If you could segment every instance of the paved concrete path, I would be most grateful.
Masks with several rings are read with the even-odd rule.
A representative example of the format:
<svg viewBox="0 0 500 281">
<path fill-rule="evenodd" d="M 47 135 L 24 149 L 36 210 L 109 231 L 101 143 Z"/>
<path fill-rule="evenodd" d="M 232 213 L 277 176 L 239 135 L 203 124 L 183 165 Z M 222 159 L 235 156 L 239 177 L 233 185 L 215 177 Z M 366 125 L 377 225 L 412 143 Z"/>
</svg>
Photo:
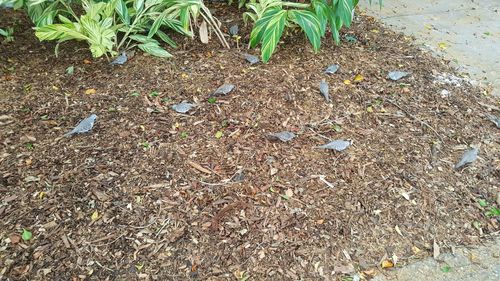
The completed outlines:
<svg viewBox="0 0 500 281">
<path fill-rule="evenodd" d="M 466 248 L 458 248 L 454 254 L 450 253 L 441 254 L 437 259 L 429 258 L 409 265 L 393 271 L 387 271 L 375 277 L 372 281 L 412 281 L 416 280 L 421 281 L 500 281 L 500 239 L 498 239 L 490 245 L 470 249 Z"/>
<path fill-rule="evenodd" d="M 393 29 L 415 37 L 417 43 L 432 51 L 435 55 L 440 56 L 452 61 L 459 70 L 470 74 L 471 78 L 485 85 L 490 85 L 491 93 L 500 98 L 500 0 L 384 0 L 384 8 L 380 9 L 377 0 L 370 6 L 367 0 L 361 0 L 360 5 L 363 12 L 374 16 Z M 487 245 L 472 249 L 462 248 L 457 249 L 454 254 L 448 253 L 442 254 L 437 260 L 429 258 L 393 271 L 384 271 L 384 275 L 379 275 L 373 280 L 378 281 L 396 280 L 401 281 L 411 281 L 415 280 L 424 281 L 500 281 L 500 237 Z"/>
<path fill-rule="evenodd" d="M 374 0 L 370 7 L 368 0 L 361 0 L 360 5 L 361 9 L 367 13 L 374 16 L 397 31 L 401 31 L 408 35 L 414 35 L 417 42 L 434 51 L 435 54 L 443 56 L 447 59 L 452 60 L 462 71 L 470 73 L 472 78 L 486 85 L 491 85 L 492 93 L 500 98 L 500 0 L 383 0 L 383 9 L 379 9 L 378 0 Z"/>
</svg>

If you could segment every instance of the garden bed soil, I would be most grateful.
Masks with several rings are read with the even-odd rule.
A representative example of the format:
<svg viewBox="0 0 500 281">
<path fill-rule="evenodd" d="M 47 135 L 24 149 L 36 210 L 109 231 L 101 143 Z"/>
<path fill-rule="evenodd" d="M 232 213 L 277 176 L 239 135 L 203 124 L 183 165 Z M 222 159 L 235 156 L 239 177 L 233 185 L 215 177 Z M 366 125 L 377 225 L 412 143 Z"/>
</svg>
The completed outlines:
<svg viewBox="0 0 500 281">
<path fill-rule="evenodd" d="M 59 58 L 54 57 L 54 43 L 38 43 L 26 18 L 15 11 L 2 11 L 0 26 L 16 25 L 15 42 L 0 44 L 0 126 L 2 146 L 0 156 L 0 276 L 13 280 L 181 280 L 189 278 L 204 280 L 330 280 L 360 272 L 366 278 L 392 268 L 379 269 L 390 260 L 398 266 L 433 254 L 438 247 L 446 252 L 456 245 L 476 245 L 499 232 L 498 220 L 484 216 L 487 209 L 497 204 L 500 163 L 499 130 L 484 117 L 487 113 L 499 115 L 499 104 L 486 91 L 464 80 L 459 87 L 436 82 L 436 75 L 455 72 L 444 62 L 412 45 L 412 39 L 388 30 L 368 16 L 358 16 L 348 34 L 358 40 L 337 46 L 325 39 L 320 53 L 315 54 L 302 35 L 285 38 L 268 64 L 249 65 L 241 56 L 246 52 L 257 54 L 257 50 L 245 50 L 249 29 L 240 27 L 243 39 L 230 50 L 222 49 L 214 37 L 207 46 L 194 40 L 177 37 L 180 47 L 172 51 L 173 59 L 158 59 L 138 52 L 124 66 L 111 66 L 106 59 L 92 59 L 84 43 L 62 44 Z M 63 139 L 62 135 L 93 112 L 99 116 L 91 133 Z M 469 145 L 481 146 L 479 157 L 473 164 L 458 171 L 453 168 Z M 239 22 L 236 10 L 212 5 L 226 32 L 233 23 Z M 341 153 L 314 148 L 332 139 L 352 139 L 352 145 Z M 208 95 L 225 82 L 235 84 L 236 90 L 210 104 Z M 289 130 L 298 136 L 286 143 L 268 140 L 266 134 Z M 187 114 L 176 113 L 169 107 L 184 100 L 198 105 Z M 332 103 L 326 103 L 317 87 L 323 78 L 329 83 Z M 390 70 L 405 70 L 412 74 L 397 82 L 386 79 Z M 341 66 L 336 75 L 323 74 L 324 69 L 335 62 Z M 20 238 L 24 228 L 34 235 L 28 242 Z M 75 69 L 71 76 L 65 72 L 70 65 Z M 479 200 L 486 200 L 488 206 L 480 207 Z M 441 96 L 445 88 L 450 96 Z"/>
</svg>

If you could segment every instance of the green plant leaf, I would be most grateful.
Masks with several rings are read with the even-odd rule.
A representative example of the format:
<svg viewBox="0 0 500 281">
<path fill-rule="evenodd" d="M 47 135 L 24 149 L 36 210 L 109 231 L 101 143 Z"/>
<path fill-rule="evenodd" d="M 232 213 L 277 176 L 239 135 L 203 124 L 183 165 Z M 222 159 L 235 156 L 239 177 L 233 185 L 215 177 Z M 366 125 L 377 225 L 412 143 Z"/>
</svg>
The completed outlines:
<svg viewBox="0 0 500 281">
<path fill-rule="evenodd" d="M 166 13 L 164 12 L 157 17 L 151 26 L 151 27 L 148 33 L 148 38 L 152 38 L 157 32 L 161 26 L 164 22 L 164 20 L 166 17 Z"/>
<path fill-rule="evenodd" d="M 351 27 L 350 26 L 352 19 L 352 12 L 354 8 L 353 4 L 353 0 L 338 0 L 338 3 L 335 10 L 337 15 L 341 20 L 343 24 L 347 27 Z"/>
<path fill-rule="evenodd" d="M 29 231 L 25 229 L 24 228 L 22 234 L 22 238 L 24 241 L 28 241 L 32 239 L 32 233 Z"/>
<path fill-rule="evenodd" d="M 315 14 L 309 11 L 303 10 L 289 10 L 288 13 L 293 22 L 299 25 L 306 34 L 315 52 L 319 52 L 321 41 L 321 30 L 320 23 L 318 19 Z"/>
<path fill-rule="evenodd" d="M 447 273 L 451 271 L 451 267 L 448 265 L 446 265 L 442 267 L 441 270 L 443 273 Z"/>
<path fill-rule="evenodd" d="M 126 3 L 122 0 L 116 0 L 116 2 L 115 9 L 123 23 L 128 26 L 130 25 L 130 17 Z"/>
<path fill-rule="evenodd" d="M 133 34 L 135 35 L 130 35 L 129 38 L 133 40 L 137 41 L 141 43 L 145 43 L 152 42 L 154 43 L 155 41 L 158 42 L 155 39 L 149 38 L 147 36 L 140 34 Z"/>
<path fill-rule="evenodd" d="M 250 37 L 250 47 L 255 48 L 261 41 L 264 33 L 268 24 L 273 18 L 278 13 L 282 12 L 282 8 L 274 8 L 269 10 L 258 20 L 257 20 L 252 30 Z"/>
<path fill-rule="evenodd" d="M 287 17 L 287 11 L 282 10 L 276 14 L 269 22 L 263 35 L 262 40 L 262 48 L 261 52 L 262 60 L 264 63 L 268 62 L 271 56 L 274 52 L 281 37 L 284 29 Z"/>
<path fill-rule="evenodd" d="M 222 138 L 223 134 L 223 132 L 221 131 L 217 131 L 215 135 L 215 138 L 219 139 Z"/>
<path fill-rule="evenodd" d="M 172 55 L 165 50 L 160 47 L 157 43 L 149 42 L 148 43 L 140 44 L 139 43 L 138 47 L 145 52 L 158 57 L 165 58 L 172 57 Z"/>
<path fill-rule="evenodd" d="M 320 23 L 320 30 L 322 38 L 325 35 L 327 23 L 328 23 L 328 13 L 327 11 L 328 7 L 322 1 L 316 0 L 312 2 L 316 16 Z"/>
<path fill-rule="evenodd" d="M 54 40 L 65 41 L 74 39 L 77 40 L 85 40 L 89 39 L 89 38 L 77 30 L 77 26 L 72 23 L 68 24 L 53 24 L 35 28 L 35 34 L 40 41 L 49 40 Z"/>
<path fill-rule="evenodd" d="M 489 204 L 488 203 L 486 200 L 482 199 L 481 198 L 478 202 L 481 207 L 485 207 Z"/>
<path fill-rule="evenodd" d="M 500 216 L 500 209 L 499 209 L 495 207 L 491 207 L 493 208 L 489 208 L 491 209 L 485 213 L 486 216 L 491 217 L 495 217 Z"/>
<path fill-rule="evenodd" d="M 330 25 L 331 33 L 332 31 L 332 36 L 334 40 L 337 45 L 340 43 L 340 36 L 339 32 L 340 28 L 337 24 L 337 20 L 338 21 L 335 13 L 332 7 L 327 5 L 325 5 L 325 11 L 328 21 Z"/>
<path fill-rule="evenodd" d="M 134 5 L 133 5 L 135 10 L 137 14 L 141 13 L 144 7 L 144 0 L 134 0 Z"/>
<path fill-rule="evenodd" d="M 156 33 L 156 34 L 161 40 L 169 45 L 174 48 L 177 48 L 177 44 L 166 34 L 163 31 L 159 30 Z"/>
</svg>

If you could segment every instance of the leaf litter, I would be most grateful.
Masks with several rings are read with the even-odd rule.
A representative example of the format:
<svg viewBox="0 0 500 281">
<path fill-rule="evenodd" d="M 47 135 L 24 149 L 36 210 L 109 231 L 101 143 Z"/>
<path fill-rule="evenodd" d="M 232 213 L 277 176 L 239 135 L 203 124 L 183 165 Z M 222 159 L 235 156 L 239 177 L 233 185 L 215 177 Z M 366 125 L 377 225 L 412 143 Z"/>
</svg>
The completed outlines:
<svg viewBox="0 0 500 281">
<path fill-rule="evenodd" d="M 317 55 L 305 51 L 302 43 L 281 44 L 275 62 L 249 69 L 237 49 L 221 51 L 211 57 L 205 56 L 208 48 L 218 48 L 216 43 L 186 42 L 187 52 L 179 52 L 167 64 L 149 56 L 138 56 L 110 72 L 106 63 L 90 62 L 88 52 L 79 52 L 53 60 L 50 48 L 31 54 L 24 46 L 36 43 L 34 38 L 20 36 L 14 43 L 0 46 L 5 69 L 16 69 L 15 74 L 0 69 L 0 89 L 21 89 L 30 83 L 31 92 L 6 91 L 2 97 L 2 111 L 13 118 L 0 120 L 3 150 L 0 154 L 0 235 L 1 275 L 14 280 L 90 279 L 149 280 L 185 280 L 195 274 L 201 280 L 231 277 L 234 271 L 243 272 L 253 280 L 334 280 L 344 278 L 338 273 L 332 274 L 335 266 L 352 264 L 363 273 L 380 268 L 382 259 L 393 264 L 416 257 L 409 249 L 420 249 L 418 257 L 433 256 L 433 240 L 442 245 L 477 245 L 486 236 L 499 232 L 498 224 L 486 216 L 473 197 L 496 198 L 497 190 L 493 187 L 500 153 L 496 140 L 498 132 L 484 116 L 484 104 L 497 104 L 493 99 L 468 83 L 453 89 L 453 95 L 444 100 L 438 95 L 444 87 L 428 75 L 430 68 L 437 73 L 454 73 L 446 64 L 408 44 L 405 38 L 362 16 L 350 31 L 363 41 L 357 53 L 347 44 L 325 49 Z M 212 93 L 221 81 L 237 82 L 239 95 L 197 108 L 197 116 L 161 113 L 149 115 L 144 108 L 166 108 L 160 96 L 145 95 L 147 99 L 120 94 L 162 92 L 173 100 L 205 100 L 203 93 Z M 78 116 L 86 117 L 89 111 L 98 112 L 103 121 L 97 134 L 63 143 L 54 142 Z M 481 139 L 481 161 L 474 162 L 474 169 L 450 173 L 458 158 L 454 147 L 475 140 Z M 324 76 L 324 66 L 331 64 L 332 56 L 346 70 L 327 80 L 336 93 L 335 104 L 318 103 L 318 83 Z M 356 148 L 346 153 L 327 153 L 312 148 L 329 140 L 345 140 L 348 136 L 356 139 Z M 380 69 L 398 69 L 402 65 L 412 73 L 412 86 L 368 77 L 380 77 Z M 275 132 L 278 127 L 301 135 L 284 145 L 262 140 L 263 133 Z M 9 244 L 8 237 L 21 234 L 23 228 L 33 231 L 33 238 Z M 69 64 L 78 69 L 78 83 L 70 75 L 61 75 Z M 366 79 L 359 83 L 343 84 L 344 79 L 351 79 L 361 70 Z M 433 157 L 430 150 L 438 135 L 443 137 L 442 146 Z M 384 103 L 385 113 L 372 101 L 389 97 L 395 104 Z M 38 141 L 30 150 L 21 139 L 30 135 Z M 51 84 L 57 87 L 72 95 L 54 95 Z M 13 12 L 7 11 L 1 16 L 8 26 Z M 98 89 L 99 94 L 83 95 L 84 89 Z M 190 69 L 189 75 L 180 80 L 182 72 L 180 66 Z M 244 182 L 237 176 L 233 177 L 237 170 L 244 170 Z M 25 17 L 20 24 L 28 29 L 30 21 Z M 402 52 L 414 59 L 393 56 Z M 403 191 L 411 194 L 410 201 L 401 195 Z M 220 140 L 214 137 L 217 131 L 224 132 Z M 373 113 L 365 112 L 368 105 L 373 105 Z M 343 131 L 335 130 L 333 124 L 340 124 Z M 42 81 L 38 73 L 47 73 Z M 20 59 L 29 56 L 28 64 Z M 29 175 L 34 181 L 24 182 Z"/>
</svg>

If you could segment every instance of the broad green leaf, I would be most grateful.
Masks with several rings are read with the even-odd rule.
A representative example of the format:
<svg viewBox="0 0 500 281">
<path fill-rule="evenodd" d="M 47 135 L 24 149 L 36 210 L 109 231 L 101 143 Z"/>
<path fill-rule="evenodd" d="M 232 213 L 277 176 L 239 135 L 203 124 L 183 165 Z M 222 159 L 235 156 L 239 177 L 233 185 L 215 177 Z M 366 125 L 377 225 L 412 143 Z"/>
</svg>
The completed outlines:
<svg viewBox="0 0 500 281">
<path fill-rule="evenodd" d="M 10 34 L 6 33 L 8 32 L 0 28 L 0 35 L 6 37 Z"/>
<path fill-rule="evenodd" d="M 175 31 L 181 34 L 185 35 L 189 37 L 193 37 L 193 33 L 189 30 L 185 30 L 182 25 L 182 23 L 178 20 L 177 19 L 165 18 L 164 23 L 166 26 Z"/>
<path fill-rule="evenodd" d="M 114 30 L 110 26 L 112 22 L 110 18 L 99 22 L 87 15 L 83 15 L 80 20 L 81 26 L 81 32 L 85 34 L 88 38 L 87 41 L 90 46 L 90 49 L 94 57 L 100 57 L 107 53 L 113 54 L 113 47 L 116 40 L 116 35 Z"/>
<path fill-rule="evenodd" d="M 341 19 L 343 24 L 347 27 L 351 27 L 350 26 L 352 19 L 352 12 L 354 8 L 352 0 L 339 0 L 337 5 L 336 8 L 336 12 L 337 16 Z"/>
<path fill-rule="evenodd" d="M 148 38 L 152 38 L 157 32 L 163 23 L 166 16 L 166 13 L 164 12 L 157 17 L 151 26 L 151 27 L 148 33 Z"/>
<path fill-rule="evenodd" d="M 262 60 L 264 63 L 268 62 L 270 58 L 277 46 L 282 35 L 285 26 L 287 15 L 287 11 L 281 9 L 269 22 L 266 27 L 262 39 L 262 47 L 261 52 Z"/>
<path fill-rule="evenodd" d="M 172 57 L 172 55 L 165 50 L 160 47 L 159 45 L 152 42 L 150 42 L 143 44 L 139 44 L 138 47 L 145 52 L 158 57 L 165 58 Z"/>
<path fill-rule="evenodd" d="M 116 4 L 115 9 L 123 23 L 127 25 L 127 26 L 130 25 L 130 17 L 126 3 L 122 0 L 116 0 Z"/>
<path fill-rule="evenodd" d="M 184 30 L 189 31 L 190 31 L 190 22 L 189 11 L 189 7 L 185 7 L 180 10 L 180 21 Z"/>
<path fill-rule="evenodd" d="M 250 36 L 250 47 L 254 48 L 256 46 L 261 42 L 262 38 L 263 35 L 269 23 L 277 13 L 283 12 L 283 10 L 279 8 L 274 8 L 269 10 L 255 23 Z"/>
<path fill-rule="evenodd" d="M 25 229 L 23 229 L 22 238 L 24 241 L 28 241 L 32 239 L 32 233 L 29 231 Z"/>
<path fill-rule="evenodd" d="M 332 31 L 332 36 L 336 44 L 339 44 L 340 42 L 340 36 L 339 32 L 340 28 L 337 24 L 337 18 L 333 9 L 331 6 L 326 5 L 325 10 L 328 21 L 330 25 L 331 33 Z"/>
<path fill-rule="evenodd" d="M 166 34 L 163 31 L 159 30 L 158 30 L 156 34 L 162 41 L 170 45 L 171 47 L 176 48 L 177 48 L 177 44 Z"/>
<path fill-rule="evenodd" d="M 73 39 L 78 40 L 85 40 L 90 39 L 80 32 L 76 30 L 76 25 L 72 23 L 70 24 L 53 24 L 35 28 L 35 34 L 40 41 L 48 40 L 60 40 L 58 41 L 64 40 L 64 41 Z"/>
<path fill-rule="evenodd" d="M 14 2 L 13 9 L 16 10 L 21 9 L 23 7 L 24 3 L 24 1 L 22 0 L 17 0 Z"/>
<path fill-rule="evenodd" d="M 139 14 L 143 11 L 144 7 L 144 0 L 134 0 L 134 5 L 133 5 L 135 10 L 137 14 Z"/>
<path fill-rule="evenodd" d="M 328 21 L 327 16 L 328 18 L 328 13 L 327 11 L 328 7 L 321 1 L 317 0 L 312 2 L 316 16 L 320 23 L 320 30 L 322 38 L 325 34 Z"/>
<path fill-rule="evenodd" d="M 141 34 L 135 34 L 128 37 L 132 39 L 141 43 L 152 43 L 159 44 L 157 40 L 153 39 Z"/>
<path fill-rule="evenodd" d="M 304 10 L 289 10 L 288 13 L 293 22 L 299 25 L 306 34 L 315 52 L 318 52 L 320 48 L 321 40 L 320 22 L 316 17 L 314 13 Z"/>
</svg>

